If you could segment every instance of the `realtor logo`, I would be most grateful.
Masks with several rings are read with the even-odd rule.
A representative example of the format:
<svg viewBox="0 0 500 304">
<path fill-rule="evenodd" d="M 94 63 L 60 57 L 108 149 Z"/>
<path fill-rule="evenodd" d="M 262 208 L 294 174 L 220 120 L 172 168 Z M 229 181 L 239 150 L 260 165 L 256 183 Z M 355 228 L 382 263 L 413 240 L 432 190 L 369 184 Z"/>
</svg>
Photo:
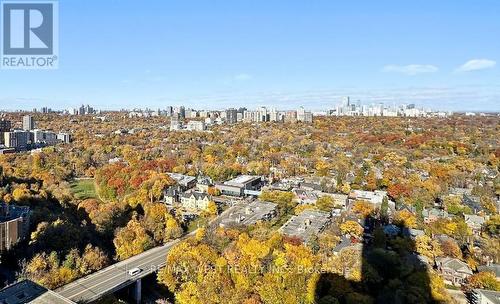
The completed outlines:
<svg viewBox="0 0 500 304">
<path fill-rule="evenodd" d="M 1 29 L 2 38 L 1 67 L 5 69 L 53 69 L 58 67 L 58 3 L 55 1 L 11 1 L 1 1 Z"/>
</svg>

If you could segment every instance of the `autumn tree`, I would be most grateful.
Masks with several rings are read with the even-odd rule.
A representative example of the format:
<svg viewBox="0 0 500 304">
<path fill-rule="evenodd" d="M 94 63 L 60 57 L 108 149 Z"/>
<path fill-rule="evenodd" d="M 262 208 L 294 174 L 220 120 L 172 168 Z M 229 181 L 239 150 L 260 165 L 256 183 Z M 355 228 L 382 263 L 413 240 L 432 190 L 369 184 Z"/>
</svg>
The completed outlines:
<svg viewBox="0 0 500 304">
<path fill-rule="evenodd" d="M 399 225 L 411 228 L 416 228 L 417 220 L 415 215 L 409 211 L 405 209 L 396 212 L 394 218 L 394 222 L 399 224 Z"/>
<path fill-rule="evenodd" d="M 496 275 L 492 272 L 479 272 L 475 274 L 474 274 L 466 279 L 466 281 L 465 286 L 469 289 L 477 289 L 475 288 L 484 289 L 498 291 L 500 291 L 500 281 L 498 281 Z"/>
<path fill-rule="evenodd" d="M 321 196 L 316 202 L 316 204 L 315 204 L 318 209 L 323 211 L 330 212 L 335 207 L 335 203 L 334 199 L 330 196 Z"/>
<path fill-rule="evenodd" d="M 141 226 L 140 222 L 134 219 L 133 219 L 128 222 L 127 226 L 118 230 L 115 237 L 113 241 L 115 247 L 117 258 L 120 260 L 124 260 L 130 257 L 138 254 L 142 252 L 151 248 L 154 244 L 152 239 L 147 233 L 145 228 Z"/>
<path fill-rule="evenodd" d="M 356 213 L 362 216 L 365 218 L 372 214 L 375 210 L 374 206 L 370 202 L 359 200 L 357 201 L 355 201 L 352 207 L 352 212 Z"/>
<path fill-rule="evenodd" d="M 362 236 L 364 230 L 362 226 L 358 223 L 354 221 L 346 221 L 340 225 L 340 229 L 343 235 L 348 234 L 349 234 L 353 236 L 360 237 Z"/>
</svg>

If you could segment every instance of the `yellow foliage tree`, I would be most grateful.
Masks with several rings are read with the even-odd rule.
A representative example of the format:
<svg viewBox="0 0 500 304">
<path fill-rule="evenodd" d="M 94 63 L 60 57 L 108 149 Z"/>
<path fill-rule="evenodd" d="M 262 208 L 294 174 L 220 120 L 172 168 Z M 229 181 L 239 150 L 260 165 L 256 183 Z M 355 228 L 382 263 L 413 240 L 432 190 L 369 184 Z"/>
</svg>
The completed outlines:
<svg viewBox="0 0 500 304">
<path fill-rule="evenodd" d="M 346 221 L 340 225 L 340 229 L 343 235 L 344 234 L 349 234 L 353 236 L 360 237 L 363 233 L 364 230 L 362 226 L 358 223 L 354 221 Z"/>
</svg>

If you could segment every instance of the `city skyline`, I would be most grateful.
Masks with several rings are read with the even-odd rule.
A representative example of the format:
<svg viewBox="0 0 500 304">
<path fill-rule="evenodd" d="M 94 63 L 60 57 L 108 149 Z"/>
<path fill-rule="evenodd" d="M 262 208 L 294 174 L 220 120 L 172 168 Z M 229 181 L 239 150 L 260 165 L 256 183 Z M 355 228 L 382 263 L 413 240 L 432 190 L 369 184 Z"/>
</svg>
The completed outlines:
<svg viewBox="0 0 500 304">
<path fill-rule="evenodd" d="M 388 103 L 380 102 L 364 103 L 360 100 L 354 100 L 349 96 L 342 96 L 335 104 L 328 105 L 324 108 L 312 108 L 299 104 L 296 106 L 276 106 L 265 104 L 254 105 L 242 104 L 241 105 L 229 104 L 225 106 L 210 107 L 201 105 L 197 107 L 193 107 L 180 103 L 175 103 L 155 108 L 147 106 L 140 107 L 140 106 L 128 108 L 96 108 L 92 105 L 88 103 L 83 103 L 77 106 L 68 106 L 65 108 L 54 108 L 47 106 L 36 107 L 29 109 L 0 109 L 0 112 L 8 113 L 9 112 L 36 113 L 46 114 L 49 113 L 57 113 L 73 115 L 83 115 L 116 112 L 127 112 L 131 113 L 138 112 L 167 112 L 181 109 L 199 112 L 224 112 L 232 109 L 250 111 L 258 110 L 263 108 L 269 110 L 283 113 L 300 109 L 311 111 L 316 115 L 331 115 L 332 112 L 338 111 L 339 107 L 346 107 L 346 101 L 353 107 L 353 111 L 359 111 L 363 109 L 381 109 L 394 110 L 410 108 L 419 110 L 430 113 L 455 113 L 450 110 L 442 110 L 433 106 L 425 107 L 420 104 L 410 103 Z M 495 114 L 498 112 L 492 111 L 457 111 L 456 113 L 486 113 Z"/>
<path fill-rule="evenodd" d="M 417 4 L 386 1 L 377 4 L 364 1 L 341 3 L 322 1 L 311 3 L 292 2 L 212 3 L 152 2 L 142 6 L 133 1 L 109 2 L 89 1 L 70 5 L 59 3 L 60 63 L 58 70 L 1 70 L 0 75 L 0 110 L 30 109 L 43 106 L 59 109 L 90 103 L 104 110 L 141 107 L 160 108 L 170 105 L 212 109 L 243 106 L 306 107 L 312 110 L 324 109 L 335 106 L 343 95 L 363 103 L 406 104 L 413 103 L 438 110 L 500 112 L 500 73 L 497 65 L 500 43 L 495 39 L 500 33 L 500 27 L 495 12 L 500 6 L 496 1 L 482 1 L 482 5 L 449 1 L 422 1 Z"/>
</svg>

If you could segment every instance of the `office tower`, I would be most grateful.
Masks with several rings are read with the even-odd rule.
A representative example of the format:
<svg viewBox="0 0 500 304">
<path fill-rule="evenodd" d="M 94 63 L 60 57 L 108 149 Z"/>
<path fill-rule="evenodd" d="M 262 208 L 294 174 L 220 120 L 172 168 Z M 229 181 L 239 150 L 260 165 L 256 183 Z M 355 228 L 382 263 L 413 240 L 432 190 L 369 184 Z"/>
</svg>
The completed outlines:
<svg viewBox="0 0 500 304">
<path fill-rule="evenodd" d="M 304 114 L 304 118 L 303 122 L 308 123 L 312 123 L 313 121 L 313 117 L 312 112 L 308 111 L 307 110 Z"/>
<path fill-rule="evenodd" d="M 166 112 L 166 116 L 171 117 L 173 113 L 173 107 L 171 106 L 167 106 L 165 112 Z"/>
<path fill-rule="evenodd" d="M 185 107 L 184 106 L 180 106 L 179 109 L 179 113 L 178 111 L 179 117 L 179 119 L 184 120 L 186 117 Z"/>
<path fill-rule="evenodd" d="M 237 123 L 237 117 L 238 111 L 236 109 L 232 108 L 226 110 L 226 120 L 228 124 L 233 124 Z"/>
<path fill-rule="evenodd" d="M 348 96 L 344 97 L 343 96 L 342 105 L 344 107 L 349 107 L 350 105 L 350 97 Z"/>
<path fill-rule="evenodd" d="M 23 118 L 23 130 L 28 131 L 33 130 L 35 127 L 35 123 L 33 117 L 29 115 L 25 115 Z"/>
<path fill-rule="evenodd" d="M 275 108 L 271 108 L 269 112 L 269 121 L 273 122 L 277 122 L 279 119 L 279 113 Z"/>
<path fill-rule="evenodd" d="M 269 121 L 269 117 L 267 108 L 265 107 L 260 107 L 258 111 L 259 112 L 258 121 L 259 122 L 265 122 Z"/>
<path fill-rule="evenodd" d="M 297 111 L 297 121 L 304 121 L 305 119 L 305 109 L 302 107 L 300 107 Z"/>
<path fill-rule="evenodd" d="M 174 113 L 171 118 L 170 131 L 175 131 L 180 130 L 182 126 L 180 120 L 180 114 L 178 113 Z"/>
<path fill-rule="evenodd" d="M 94 114 L 94 109 L 89 105 L 88 104 L 85 108 L 85 114 L 89 115 L 90 114 Z"/>
</svg>

